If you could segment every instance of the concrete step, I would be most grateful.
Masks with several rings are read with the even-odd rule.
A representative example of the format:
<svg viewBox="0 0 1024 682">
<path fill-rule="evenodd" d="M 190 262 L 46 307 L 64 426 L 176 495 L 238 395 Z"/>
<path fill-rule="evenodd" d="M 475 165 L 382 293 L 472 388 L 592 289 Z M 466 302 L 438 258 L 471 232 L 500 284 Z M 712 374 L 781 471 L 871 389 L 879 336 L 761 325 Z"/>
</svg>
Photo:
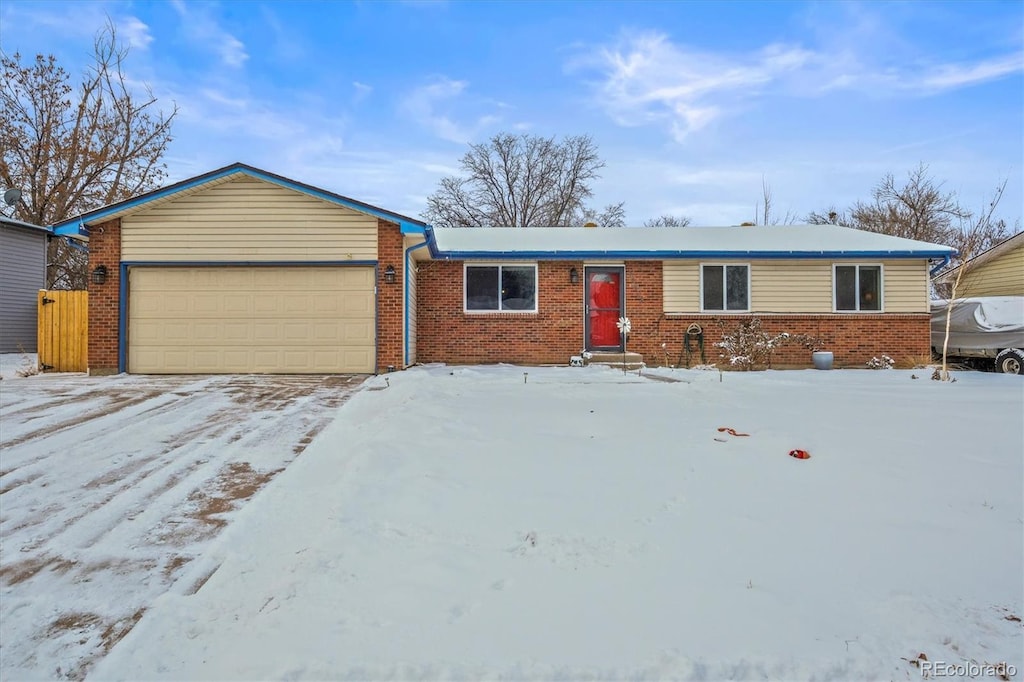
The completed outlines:
<svg viewBox="0 0 1024 682">
<path fill-rule="evenodd" d="M 590 358 L 587 360 L 587 364 L 602 365 L 612 366 L 621 368 L 624 364 L 626 369 L 633 370 L 639 369 L 643 364 L 643 355 L 633 352 L 620 353 L 616 352 L 591 352 Z"/>
</svg>

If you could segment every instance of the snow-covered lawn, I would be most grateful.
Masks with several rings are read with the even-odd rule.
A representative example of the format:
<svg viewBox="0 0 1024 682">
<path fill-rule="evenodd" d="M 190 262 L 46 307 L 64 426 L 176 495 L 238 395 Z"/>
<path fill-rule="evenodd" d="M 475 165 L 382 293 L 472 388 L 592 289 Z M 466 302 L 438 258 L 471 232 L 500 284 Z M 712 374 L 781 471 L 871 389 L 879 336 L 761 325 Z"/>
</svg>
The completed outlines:
<svg viewBox="0 0 1024 682">
<path fill-rule="evenodd" d="M 187 592 L 196 588 L 193 560 L 205 556 L 207 547 L 241 505 L 297 455 L 336 414 L 339 406 L 363 380 L 358 377 L 88 377 L 84 375 L 44 375 L 21 378 L 5 369 L 25 364 L 4 354 L 0 359 L 5 372 L 0 385 L 0 680 L 79 678 L 142 617 L 151 604 L 167 590 Z"/>
<path fill-rule="evenodd" d="M 930 381 L 925 371 L 867 371 L 728 373 L 666 370 L 667 382 L 601 368 L 427 368 L 372 379 L 355 395 L 299 458 L 255 496 L 93 670 L 95 679 L 786 679 L 922 679 L 922 665 L 1007 663 L 1021 676 L 1024 556 L 1022 486 L 1024 383 L 1015 376 L 963 372 L 955 384 Z M 137 542 L 174 533 L 159 513 L 135 520 L 148 534 L 126 536 L 127 522 L 98 551 L 167 565 L 181 550 Z M 53 567 L 25 603 L 37 621 L 67 608 L 72 592 L 47 593 L 62 574 Z M 111 581 L 78 584 L 78 602 L 111 602 L 132 588 Z M 112 514 L 147 514 L 139 496 L 113 501 Z M 168 434 L 150 419 L 148 456 L 161 452 Z M 66 505 L 63 491 L 46 500 L 40 490 L 35 506 Z M 812 453 L 807 461 L 787 456 L 796 447 Z M 120 470 L 112 462 L 92 476 Z"/>
</svg>

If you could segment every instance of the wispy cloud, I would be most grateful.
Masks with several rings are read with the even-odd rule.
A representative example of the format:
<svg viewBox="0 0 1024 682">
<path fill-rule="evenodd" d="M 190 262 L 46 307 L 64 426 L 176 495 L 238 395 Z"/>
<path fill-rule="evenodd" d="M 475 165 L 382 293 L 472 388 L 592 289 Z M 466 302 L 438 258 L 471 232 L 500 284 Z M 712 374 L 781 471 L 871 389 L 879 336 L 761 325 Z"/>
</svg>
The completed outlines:
<svg viewBox="0 0 1024 682">
<path fill-rule="evenodd" d="M 589 69 L 597 70 L 602 78 L 596 83 L 597 99 L 620 125 L 633 126 L 656 122 L 666 123 L 677 140 L 682 140 L 690 133 L 703 128 L 723 113 L 726 104 L 754 95 L 787 73 L 801 68 L 816 57 L 813 53 L 795 46 L 772 45 L 747 56 L 733 57 L 695 50 L 673 43 L 664 34 L 650 32 L 626 35 L 614 45 L 601 47 L 570 64 L 570 70 Z"/>
<path fill-rule="evenodd" d="M 117 21 L 116 26 L 118 32 L 127 42 L 131 49 L 146 50 L 154 39 L 150 31 L 149 26 L 136 17 L 130 16 L 121 19 Z"/>
<path fill-rule="evenodd" d="M 462 144 L 470 142 L 485 129 L 499 122 L 501 118 L 493 113 L 465 114 L 470 122 L 460 122 L 455 119 L 455 110 L 490 108 L 496 106 L 482 101 L 466 101 L 465 95 L 469 84 L 465 81 L 440 76 L 432 79 L 426 84 L 416 88 L 402 101 L 400 108 L 403 114 L 412 119 L 441 139 Z"/>
<path fill-rule="evenodd" d="M 1020 52 L 999 58 L 987 60 L 972 64 L 942 64 L 923 74 L 920 80 L 920 84 L 924 89 L 944 90 L 968 86 L 1003 78 L 1024 71 L 1024 56 Z"/>
<path fill-rule="evenodd" d="M 681 44 L 658 32 L 628 33 L 612 44 L 587 49 L 567 64 L 568 71 L 594 73 L 599 77 L 591 81 L 595 100 L 619 126 L 664 125 L 678 142 L 721 117 L 735 113 L 764 96 L 818 97 L 839 90 L 856 91 L 870 97 L 899 96 L 925 96 L 1004 78 L 1024 71 L 1024 55 L 1020 51 L 976 61 L 907 60 L 906 64 L 881 63 L 865 45 L 860 53 L 848 45 L 839 50 L 817 50 L 794 44 L 772 44 L 740 54 L 715 53 Z"/>
<path fill-rule="evenodd" d="M 353 99 L 356 102 L 362 101 L 372 93 L 373 87 L 358 81 L 351 82 L 355 92 Z"/>
<path fill-rule="evenodd" d="M 182 30 L 192 43 L 203 49 L 214 51 L 224 65 L 234 68 L 242 67 L 249 57 L 244 43 L 220 25 L 219 21 L 212 15 L 212 5 L 188 5 L 182 0 L 172 0 L 172 5 L 180 17 Z"/>
</svg>

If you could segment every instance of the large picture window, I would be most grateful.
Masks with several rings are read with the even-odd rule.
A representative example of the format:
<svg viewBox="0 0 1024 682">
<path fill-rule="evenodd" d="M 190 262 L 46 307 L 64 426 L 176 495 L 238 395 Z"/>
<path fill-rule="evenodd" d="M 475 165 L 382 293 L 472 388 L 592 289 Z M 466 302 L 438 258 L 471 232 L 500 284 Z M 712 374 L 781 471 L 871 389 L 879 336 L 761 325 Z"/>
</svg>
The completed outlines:
<svg viewBox="0 0 1024 682">
<path fill-rule="evenodd" d="M 878 312 L 882 310 L 882 267 L 878 265 L 835 265 L 834 270 L 834 302 L 836 311 L 859 311 Z"/>
<path fill-rule="evenodd" d="M 537 269 L 536 265 L 465 265 L 465 310 L 475 312 L 499 312 L 503 311 L 526 312 L 537 312 Z"/>
<path fill-rule="evenodd" d="M 750 294 L 749 289 L 749 265 L 703 265 L 701 271 L 702 311 L 723 311 L 744 312 L 749 311 Z"/>
</svg>

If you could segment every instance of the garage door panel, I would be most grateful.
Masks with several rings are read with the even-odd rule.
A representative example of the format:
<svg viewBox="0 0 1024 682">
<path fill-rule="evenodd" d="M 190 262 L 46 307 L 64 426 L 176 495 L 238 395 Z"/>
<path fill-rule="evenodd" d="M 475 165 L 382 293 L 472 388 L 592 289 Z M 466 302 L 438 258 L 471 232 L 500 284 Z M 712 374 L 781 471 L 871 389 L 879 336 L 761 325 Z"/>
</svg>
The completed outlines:
<svg viewBox="0 0 1024 682">
<path fill-rule="evenodd" d="M 302 373 L 373 372 L 374 368 L 374 268 L 365 266 L 337 267 L 293 267 L 132 268 L 130 273 L 128 370 L 143 373 Z"/>
</svg>

